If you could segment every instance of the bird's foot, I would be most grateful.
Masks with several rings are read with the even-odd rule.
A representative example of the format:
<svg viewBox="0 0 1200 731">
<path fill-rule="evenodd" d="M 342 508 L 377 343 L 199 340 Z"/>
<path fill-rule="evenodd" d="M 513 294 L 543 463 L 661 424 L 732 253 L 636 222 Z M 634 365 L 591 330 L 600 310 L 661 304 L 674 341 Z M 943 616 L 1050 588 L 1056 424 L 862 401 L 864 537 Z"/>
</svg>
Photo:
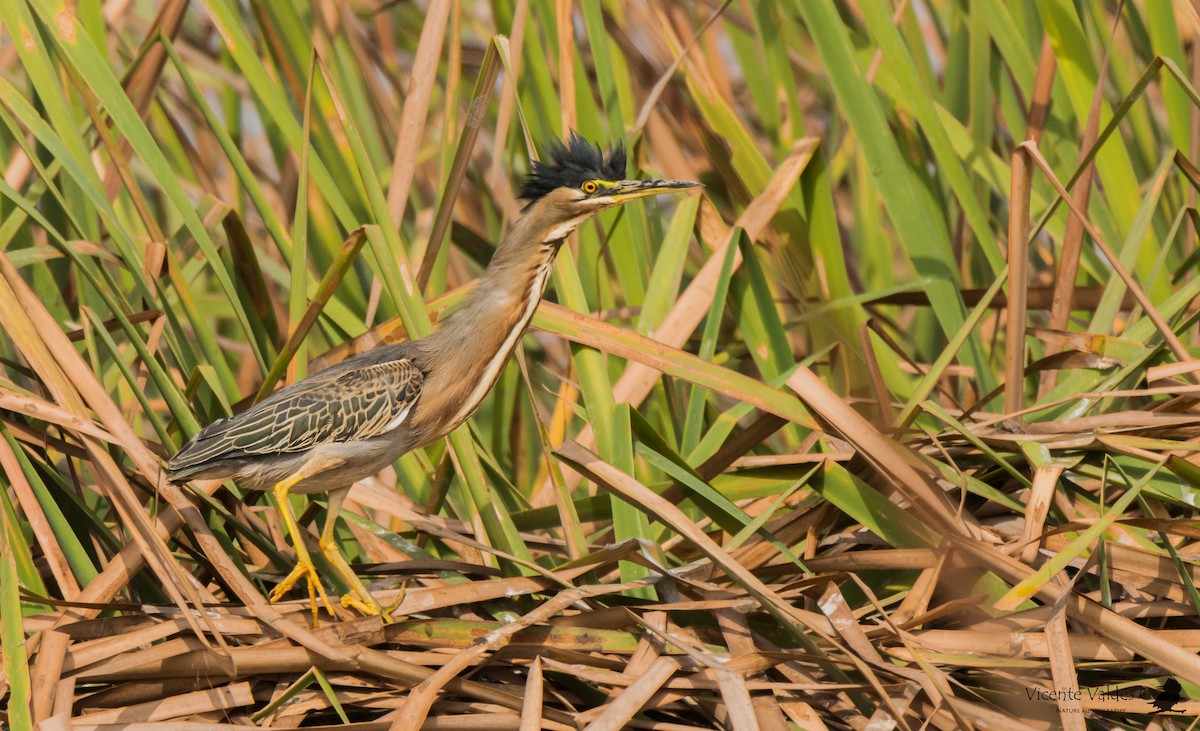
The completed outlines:
<svg viewBox="0 0 1200 731">
<path fill-rule="evenodd" d="M 391 618 L 385 612 L 376 599 L 368 592 L 365 598 L 355 592 L 342 595 L 341 602 L 342 607 L 356 610 L 361 613 L 368 616 L 382 616 L 385 622 L 390 621 Z"/>
<path fill-rule="evenodd" d="M 301 559 L 285 579 L 276 586 L 269 596 L 269 601 L 273 603 L 280 599 L 302 578 L 306 580 L 309 597 L 309 603 L 312 610 L 314 627 L 317 627 L 317 618 L 319 609 L 317 599 L 319 595 L 321 603 L 332 616 L 334 612 L 333 606 L 322 584 L 315 567 L 310 560 Z"/>
<path fill-rule="evenodd" d="M 391 623 L 395 621 L 392 615 L 398 608 L 405 598 L 407 587 L 407 581 L 402 586 L 398 598 L 387 607 L 383 607 L 370 592 L 365 589 L 361 592 L 357 590 L 342 596 L 341 605 L 345 608 L 352 608 L 365 615 L 372 616 L 380 616 L 385 623 Z"/>
</svg>

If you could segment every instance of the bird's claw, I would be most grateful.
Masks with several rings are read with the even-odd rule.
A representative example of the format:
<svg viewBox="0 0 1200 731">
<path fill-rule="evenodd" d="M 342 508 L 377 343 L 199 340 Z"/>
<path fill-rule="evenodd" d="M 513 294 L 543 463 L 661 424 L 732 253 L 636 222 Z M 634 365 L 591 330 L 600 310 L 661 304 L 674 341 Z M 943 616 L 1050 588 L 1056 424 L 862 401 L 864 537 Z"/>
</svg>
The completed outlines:
<svg viewBox="0 0 1200 731">
<path fill-rule="evenodd" d="M 269 601 L 273 603 L 279 601 L 302 578 L 306 580 L 309 597 L 309 603 L 312 610 L 314 627 L 317 626 L 318 606 L 317 599 L 319 595 L 322 604 L 330 614 L 334 614 L 333 606 L 322 584 L 314 565 L 309 561 L 300 560 L 286 578 L 276 586 L 269 596 Z"/>
</svg>

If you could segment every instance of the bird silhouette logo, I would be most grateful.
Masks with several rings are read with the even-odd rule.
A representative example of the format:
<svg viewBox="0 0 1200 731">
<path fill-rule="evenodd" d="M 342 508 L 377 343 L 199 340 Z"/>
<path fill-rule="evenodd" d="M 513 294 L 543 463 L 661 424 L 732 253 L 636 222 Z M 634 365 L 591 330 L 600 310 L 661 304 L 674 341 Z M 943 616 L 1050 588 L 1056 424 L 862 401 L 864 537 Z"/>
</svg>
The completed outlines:
<svg viewBox="0 0 1200 731">
<path fill-rule="evenodd" d="M 1163 713 L 1178 712 L 1175 706 L 1179 704 L 1184 698 L 1181 692 L 1182 688 L 1179 682 L 1172 678 L 1163 683 L 1161 692 L 1156 696 L 1152 703 L 1155 709 Z"/>
</svg>

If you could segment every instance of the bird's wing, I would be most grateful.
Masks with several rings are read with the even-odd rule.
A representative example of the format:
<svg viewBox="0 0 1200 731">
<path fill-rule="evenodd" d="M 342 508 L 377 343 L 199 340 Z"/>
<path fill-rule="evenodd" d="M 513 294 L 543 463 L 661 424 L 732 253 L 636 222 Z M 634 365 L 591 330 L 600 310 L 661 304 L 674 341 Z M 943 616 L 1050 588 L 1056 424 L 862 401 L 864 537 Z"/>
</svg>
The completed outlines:
<svg viewBox="0 0 1200 731">
<path fill-rule="evenodd" d="M 200 432 L 173 457 L 168 468 L 174 473 L 188 471 L 215 460 L 262 454 L 303 452 L 325 443 L 365 440 L 388 432 L 402 424 L 420 396 L 424 375 L 411 359 L 404 358 L 345 370 L 330 377 L 316 376 L 293 385 L 239 415 L 212 423 Z"/>
</svg>

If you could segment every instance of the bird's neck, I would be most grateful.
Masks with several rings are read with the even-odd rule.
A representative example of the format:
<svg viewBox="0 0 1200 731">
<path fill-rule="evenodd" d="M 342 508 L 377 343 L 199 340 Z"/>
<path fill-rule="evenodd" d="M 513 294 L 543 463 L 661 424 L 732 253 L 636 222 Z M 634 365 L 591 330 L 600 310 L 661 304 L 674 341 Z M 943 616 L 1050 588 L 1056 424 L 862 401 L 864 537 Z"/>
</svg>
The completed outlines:
<svg viewBox="0 0 1200 731">
<path fill-rule="evenodd" d="M 498 247 L 489 266 L 464 305 L 446 320 L 426 342 L 436 363 L 446 364 L 428 375 L 424 390 L 427 398 L 433 395 L 446 402 L 424 412 L 443 414 L 445 422 L 434 431 L 453 429 L 470 415 L 499 378 L 507 361 L 514 351 L 531 321 L 549 280 L 561 241 L 546 243 L 531 243 L 528 233 L 518 220 Z M 439 382 L 431 385 L 428 378 Z"/>
<path fill-rule="evenodd" d="M 464 304 L 446 320 L 435 337 L 452 340 L 481 355 L 493 349 L 503 350 L 506 358 L 515 346 L 515 341 L 506 348 L 500 348 L 514 332 L 517 340 L 528 325 L 548 283 L 562 239 L 544 243 L 535 243 L 523 220 L 518 220 L 497 247 L 487 268 Z"/>
</svg>

